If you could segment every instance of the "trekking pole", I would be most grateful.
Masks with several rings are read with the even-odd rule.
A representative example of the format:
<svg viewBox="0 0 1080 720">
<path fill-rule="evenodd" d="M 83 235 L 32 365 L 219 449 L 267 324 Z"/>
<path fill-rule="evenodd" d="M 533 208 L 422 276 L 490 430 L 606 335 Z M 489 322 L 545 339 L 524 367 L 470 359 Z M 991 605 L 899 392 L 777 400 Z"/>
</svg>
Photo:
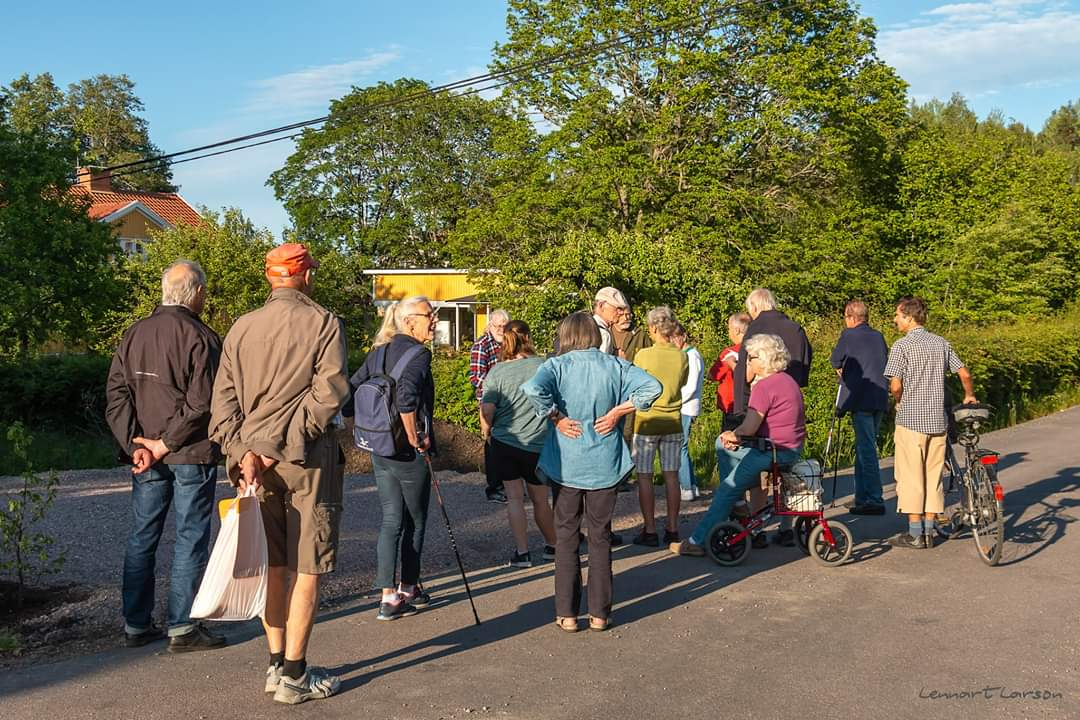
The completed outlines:
<svg viewBox="0 0 1080 720">
<path fill-rule="evenodd" d="M 842 374 L 846 361 L 846 357 L 840 371 L 837 381 L 837 391 L 833 407 L 832 420 L 827 438 L 826 448 L 824 454 L 824 461 L 828 463 L 831 449 L 835 432 L 840 419 L 839 408 L 839 401 L 842 388 Z M 836 458 L 833 465 L 833 484 L 830 508 L 835 507 L 837 483 L 839 452 L 839 441 L 836 450 Z"/>
<path fill-rule="evenodd" d="M 479 626 L 481 622 L 478 615 L 461 557 L 456 542 L 441 492 L 440 486 L 433 468 L 429 454 L 417 448 L 417 452 L 423 457 L 428 468 L 432 483 L 444 520 L 452 548 L 454 552 L 464 585 L 471 607 L 474 618 L 475 625 Z"/>
</svg>

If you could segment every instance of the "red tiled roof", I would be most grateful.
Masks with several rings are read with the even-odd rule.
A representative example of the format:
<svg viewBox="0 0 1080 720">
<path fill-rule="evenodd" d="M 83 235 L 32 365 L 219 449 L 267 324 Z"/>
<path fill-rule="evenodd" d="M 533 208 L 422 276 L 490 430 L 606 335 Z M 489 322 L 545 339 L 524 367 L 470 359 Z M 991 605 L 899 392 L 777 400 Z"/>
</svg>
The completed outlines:
<svg viewBox="0 0 1080 720">
<path fill-rule="evenodd" d="M 192 226 L 199 226 L 204 223 L 198 212 L 176 193 L 89 190 L 79 185 L 74 185 L 70 191 L 75 194 L 89 195 L 91 200 L 89 216 L 96 220 L 107 216 L 134 202 L 140 202 L 173 226 L 183 223 Z"/>
</svg>

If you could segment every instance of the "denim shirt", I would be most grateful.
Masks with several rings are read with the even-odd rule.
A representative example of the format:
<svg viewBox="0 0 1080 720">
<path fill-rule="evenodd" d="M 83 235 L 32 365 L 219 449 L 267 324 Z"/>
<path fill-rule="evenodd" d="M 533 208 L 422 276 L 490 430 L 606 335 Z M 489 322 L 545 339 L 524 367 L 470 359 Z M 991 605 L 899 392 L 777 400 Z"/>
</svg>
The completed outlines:
<svg viewBox="0 0 1080 720">
<path fill-rule="evenodd" d="M 646 372 L 626 361 L 595 349 L 573 351 L 548 359 L 521 389 L 540 416 L 547 416 L 553 408 L 581 424 L 582 435 L 574 440 L 553 429 L 548 433 L 537 468 L 549 479 L 567 487 L 589 490 L 612 488 L 634 468 L 619 426 L 601 437 L 592 426 L 597 419 L 619 404 L 631 399 L 636 410 L 647 410 L 662 392 L 662 385 Z"/>
</svg>

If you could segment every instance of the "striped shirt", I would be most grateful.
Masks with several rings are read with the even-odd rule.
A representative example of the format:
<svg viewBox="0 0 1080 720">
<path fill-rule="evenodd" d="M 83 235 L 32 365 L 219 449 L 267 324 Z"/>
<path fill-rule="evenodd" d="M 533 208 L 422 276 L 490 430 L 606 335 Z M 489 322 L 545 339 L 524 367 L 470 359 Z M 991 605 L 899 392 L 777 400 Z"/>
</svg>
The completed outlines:
<svg viewBox="0 0 1080 720">
<path fill-rule="evenodd" d="M 896 424 L 913 431 L 931 435 L 944 434 L 947 429 L 947 419 L 945 407 L 945 376 L 957 372 L 965 366 L 945 339 L 918 326 L 892 345 L 884 372 L 885 377 L 901 379 L 902 393 L 896 416 Z"/>
</svg>

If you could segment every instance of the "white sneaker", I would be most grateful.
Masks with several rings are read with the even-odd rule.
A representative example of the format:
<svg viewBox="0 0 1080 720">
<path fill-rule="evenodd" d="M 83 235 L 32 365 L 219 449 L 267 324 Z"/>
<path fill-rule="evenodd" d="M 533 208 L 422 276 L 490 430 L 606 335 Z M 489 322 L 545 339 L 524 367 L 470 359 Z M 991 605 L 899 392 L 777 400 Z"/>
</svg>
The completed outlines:
<svg viewBox="0 0 1080 720">
<path fill-rule="evenodd" d="M 273 700 L 287 704 L 297 704 L 310 700 L 327 698 L 337 693 L 340 688 L 340 679 L 331 675 L 325 669 L 310 666 L 301 678 L 292 678 L 283 675 L 275 691 Z"/>
<path fill-rule="evenodd" d="M 695 497 L 693 489 L 681 489 L 681 500 L 685 502 L 692 501 Z"/>
<path fill-rule="evenodd" d="M 279 665 L 270 665 L 266 671 L 265 692 L 269 694 L 275 693 L 281 680 L 283 666 Z"/>
</svg>

